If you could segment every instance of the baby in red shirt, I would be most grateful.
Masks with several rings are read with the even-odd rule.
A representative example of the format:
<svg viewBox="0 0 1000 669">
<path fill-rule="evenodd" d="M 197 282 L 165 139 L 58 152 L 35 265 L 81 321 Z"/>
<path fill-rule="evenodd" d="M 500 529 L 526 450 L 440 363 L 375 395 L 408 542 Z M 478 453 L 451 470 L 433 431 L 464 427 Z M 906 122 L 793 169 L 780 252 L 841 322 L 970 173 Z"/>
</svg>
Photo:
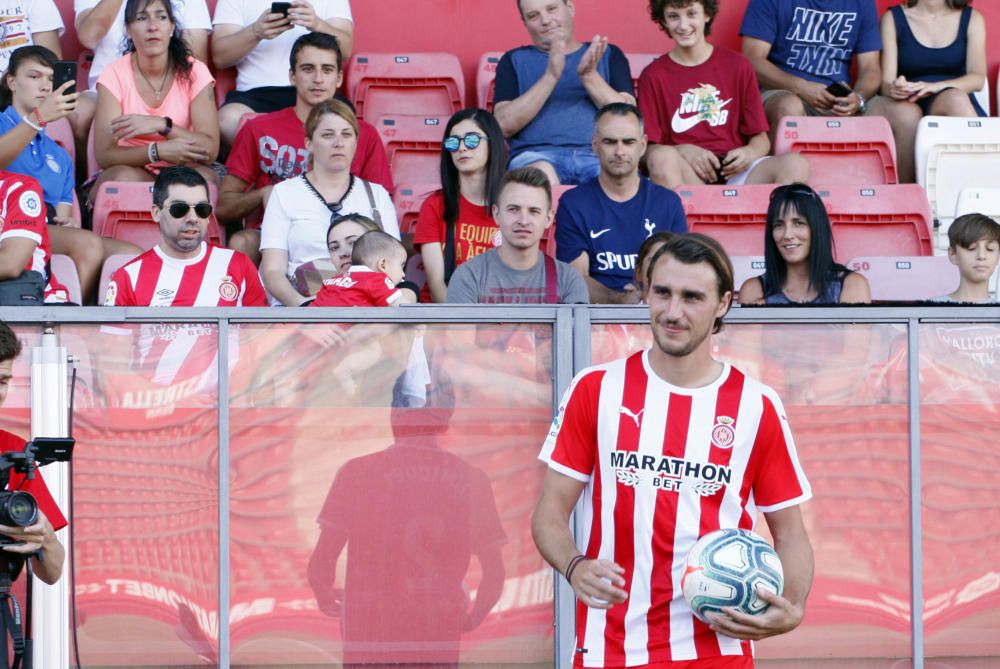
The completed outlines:
<svg viewBox="0 0 1000 669">
<path fill-rule="evenodd" d="M 326 279 L 311 306 L 395 306 L 416 301 L 411 292 L 396 287 L 404 279 L 407 254 L 403 245 L 389 234 L 379 231 L 369 231 L 358 238 L 354 245 L 351 259 L 352 265 L 345 273 Z"/>
</svg>

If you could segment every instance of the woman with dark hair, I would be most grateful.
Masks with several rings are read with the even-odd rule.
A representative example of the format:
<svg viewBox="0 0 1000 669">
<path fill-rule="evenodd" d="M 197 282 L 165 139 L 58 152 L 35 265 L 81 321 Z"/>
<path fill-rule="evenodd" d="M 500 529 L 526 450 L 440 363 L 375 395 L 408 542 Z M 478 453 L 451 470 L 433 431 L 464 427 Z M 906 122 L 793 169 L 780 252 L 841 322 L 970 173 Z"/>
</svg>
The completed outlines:
<svg viewBox="0 0 1000 669">
<path fill-rule="evenodd" d="M 125 9 L 127 43 L 125 56 L 105 67 L 97 82 L 98 100 L 94 128 L 94 151 L 97 162 L 103 168 L 89 192 L 92 201 L 100 182 L 109 181 L 152 181 L 160 168 L 169 165 L 187 165 L 195 169 L 211 183 L 218 183 L 219 177 L 211 166 L 219 149 L 219 126 L 214 94 L 214 80 L 206 65 L 192 57 L 190 49 L 182 38 L 174 17 L 172 4 L 163 0 L 128 0 Z"/>
<path fill-rule="evenodd" d="M 914 181 L 914 146 L 916 131 L 921 118 L 926 115 L 969 117 L 988 116 L 988 110 L 983 109 L 972 95 L 984 87 L 987 67 L 986 28 L 984 17 L 970 6 L 970 0 L 907 0 L 887 10 L 880 21 L 883 46 L 881 57 L 882 80 L 880 108 L 891 122 L 897 146 L 901 181 Z"/>
<path fill-rule="evenodd" d="M 73 161 L 67 151 L 47 135 L 45 126 L 66 117 L 75 110 L 77 93 L 65 93 L 72 82 L 65 83 L 56 91 L 52 90 L 53 69 L 57 58 L 49 49 L 36 45 L 19 47 L 11 55 L 7 70 L 0 83 L 0 169 L 35 177 L 42 189 L 52 253 L 69 255 L 76 267 L 85 304 L 95 299 L 101 268 L 106 257 L 118 253 L 139 253 L 141 249 L 125 242 L 100 237 L 91 231 L 80 228 L 80 222 L 73 219 L 75 176 Z"/>
<path fill-rule="evenodd" d="M 418 218 L 414 240 L 422 256 L 426 281 L 421 297 L 422 302 L 446 302 L 447 285 L 455 268 L 471 258 L 500 244 L 500 233 L 491 215 L 499 184 L 506 170 L 507 150 L 503 134 L 494 116 L 484 109 L 465 109 L 453 114 L 445 128 L 440 157 L 441 190 L 429 196 L 422 206 Z"/>
<path fill-rule="evenodd" d="M 811 304 L 868 303 L 871 299 L 867 279 L 833 260 L 832 229 L 825 206 L 817 193 L 806 184 L 796 183 L 775 188 L 772 192 L 767 213 L 765 233 L 765 274 L 747 279 L 739 290 L 740 304 Z"/>
</svg>

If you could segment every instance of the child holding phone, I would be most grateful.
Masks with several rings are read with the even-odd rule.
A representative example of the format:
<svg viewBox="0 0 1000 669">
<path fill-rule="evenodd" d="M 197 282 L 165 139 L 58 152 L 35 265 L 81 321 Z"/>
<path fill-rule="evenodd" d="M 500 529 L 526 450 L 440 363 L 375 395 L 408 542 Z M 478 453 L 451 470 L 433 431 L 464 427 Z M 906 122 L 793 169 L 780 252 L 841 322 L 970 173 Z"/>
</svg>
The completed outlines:
<svg viewBox="0 0 1000 669">
<path fill-rule="evenodd" d="M 648 66 L 641 74 L 638 85 L 638 105 L 644 116 L 649 143 L 646 154 L 650 176 L 654 182 L 671 189 L 683 184 L 726 184 L 730 185 L 805 182 L 810 174 L 808 162 L 796 153 L 770 157 L 769 129 L 752 64 L 740 54 L 713 45 L 705 39 L 719 8 L 718 0 L 653 0 L 650 4 L 651 19 L 674 41 L 674 48 Z"/>
</svg>

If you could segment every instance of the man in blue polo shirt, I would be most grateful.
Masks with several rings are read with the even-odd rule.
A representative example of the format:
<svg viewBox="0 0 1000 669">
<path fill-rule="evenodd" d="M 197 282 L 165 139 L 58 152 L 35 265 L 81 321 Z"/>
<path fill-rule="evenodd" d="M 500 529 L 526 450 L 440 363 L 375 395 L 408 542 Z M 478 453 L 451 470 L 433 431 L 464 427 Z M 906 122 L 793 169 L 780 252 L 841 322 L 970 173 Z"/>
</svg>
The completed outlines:
<svg viewBox="0 0 1000 669">
<path fill-rule="evenodd" d="M 595 36 L 589 44 L 583 44 L 574 37 L 575 6 L 572 0 L 517 0 L 522 20 L 534 44 L 517 48 L 504 54 L 497 67 L 495 83 L 495 115 L 505 135 L 510 141 L 510 169 L 531 166 L 543 170 L 552 185 L 581 183 L 597 176 L 599 164 L 590 147 L 594 111 L 611 102 L 634 102 L 632 80 L 627 59 L 618 47 L 610 44 L 605 36 Z"/>
<path fill-rule="evenodd" d="M 655 184 L 639 174 L 639 162 L 648 145 L 641 113 L 633 104 L 613 103 L 601 108 L 596 115 L 592 146 L 600 161 L 600 171 L 597 178 L 565 193 L 560 200 L 556 220 L 556 251 L 558 259 L 568 263 L 583 275 L 588 287 L 591 303 L 629 304 L 638 302 L 642 295 L 633 284 L 637 254 L 642 243 L 656 232 L 686 233 L 687 225 L 680 198 L 672 191 Z"/>
<path fill-rule="evenodd" d="M 881 46 L 877 9 L 874 0 L 749 0 L 740 30 L 743 40 L 743 53 L 752 63 L 763 91 L 763 100 L 773 135 L 781 118 L 787 115 L 821 115 L 850 116 L 867 112 L 867 104 L 878 92 L 881 82 L 880 54 Z M 850 82 L 851 61 L 857 56 L 857 76 L 852 86 Z"/>
</svg>

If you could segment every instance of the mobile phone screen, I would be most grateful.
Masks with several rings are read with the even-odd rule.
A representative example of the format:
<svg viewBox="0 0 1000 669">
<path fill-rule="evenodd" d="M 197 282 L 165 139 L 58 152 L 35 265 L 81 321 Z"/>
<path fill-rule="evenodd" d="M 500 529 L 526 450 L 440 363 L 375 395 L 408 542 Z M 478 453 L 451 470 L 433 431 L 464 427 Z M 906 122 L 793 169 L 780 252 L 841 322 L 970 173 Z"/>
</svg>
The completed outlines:
<svg viewBox="0 0 1000 669">
<path fill-rule="evenodd" d="M 57 89 L 67 81 L 76 82 L 77 76 L 77 63 L 74 61 L 56 61 L 53 70 L 53 90 Z M 67 94 L 75 93 L 76 89 L 75 84 L 67 88 L 64 92 Z"/>
</svg>

